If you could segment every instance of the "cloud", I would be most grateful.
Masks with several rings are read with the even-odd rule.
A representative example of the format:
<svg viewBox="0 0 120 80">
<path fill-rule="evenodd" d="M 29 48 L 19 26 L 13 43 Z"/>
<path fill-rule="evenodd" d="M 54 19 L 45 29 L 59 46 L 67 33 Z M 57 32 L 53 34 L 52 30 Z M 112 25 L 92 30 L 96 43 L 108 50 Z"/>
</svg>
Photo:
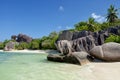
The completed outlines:
<svg viewBox="0 0 120 80">
<path fill-rule="evenodd" d="M 66 26 L 66 29 L 72 29 L 72 27 L 70 26 Z"/>
<path fill-rule="evenodd" d="M 91 16 L 96 19 L 102 17 L 100 15 L 96 15 L 95 13 L 92 13 Z"/>
<path fill-rule="evenodd" d="M 65 27 L 61 26 L 58 26 L 57 29 L 60 30 L 68 29 L 72 29 L 74 27 L 68 26 L 63 26 Z"/>
<path fill-rule="evenodd" d="M 102 15 L 97 15 L 94 13 L 92 13 L 91 16 L 92 17 L 98 22 L 102 23 L 102 22 L 106 21 L 105 17 L 101 16 Z"/>
<path fill-rule="evenodd" d="M 63 6 L 59 6 L 59 11 L 64 11 L 64 7 Z"/>
</svg>

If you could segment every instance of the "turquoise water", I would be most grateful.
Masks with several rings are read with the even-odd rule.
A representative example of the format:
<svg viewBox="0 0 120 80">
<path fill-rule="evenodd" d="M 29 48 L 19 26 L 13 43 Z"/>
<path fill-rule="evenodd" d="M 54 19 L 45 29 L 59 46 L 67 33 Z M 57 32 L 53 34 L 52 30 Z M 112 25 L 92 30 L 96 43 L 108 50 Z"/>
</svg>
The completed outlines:
<svg viewBox="0 0 120 80">
<path fill-rule="evenodd" d="M 79 72 L 81 68 L 79 65 L 68 64 L 64 63 L 60 63 L 47 61 L 46 56 L 48 55 L 46 54 L 35 54 L 29 53 L 31 54 L 27 53 L 6 53 L 0 52 L 0 80 L 81 80 L 79 73 L 80 74 Z"/>
</svg>

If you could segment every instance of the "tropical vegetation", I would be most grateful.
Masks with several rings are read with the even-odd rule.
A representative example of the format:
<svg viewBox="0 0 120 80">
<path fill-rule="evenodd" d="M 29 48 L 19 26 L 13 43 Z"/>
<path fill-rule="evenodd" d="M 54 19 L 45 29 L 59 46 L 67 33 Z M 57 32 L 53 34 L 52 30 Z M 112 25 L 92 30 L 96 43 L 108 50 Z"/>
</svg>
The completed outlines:
<svg viewBox="0 0 120 80">
<path fill-rule="evenodd" d="M 116 35 L 111 35 L 105 40 L 106 44 L 108 42 L 115 42 L 120 43 L 120 36 Z"/>
</svg>

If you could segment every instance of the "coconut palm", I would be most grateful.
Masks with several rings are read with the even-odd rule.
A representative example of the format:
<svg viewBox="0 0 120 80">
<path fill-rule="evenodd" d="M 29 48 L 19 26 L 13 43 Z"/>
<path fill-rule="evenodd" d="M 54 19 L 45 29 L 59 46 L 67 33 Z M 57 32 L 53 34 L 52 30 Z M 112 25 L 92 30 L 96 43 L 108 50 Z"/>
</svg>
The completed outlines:
<svg viewBox="0 0 120 80">
<path fill-rule="evenodd" d="M 90 17 L 87 22 L 88 27 L 88 31 L 89 30 L 94 32 L 95 30 L 95 23 L 96 23 L 94 18 Z"/>
<path fill-rule="evenodd" d="M 114 9 L 116 8 L 112 5 L 111 4 L 109 9 L 108 7 L 108 10 L 107 17 L 106 17 L 108 22 L 113 23 L 111 22 L 115 22 L 118 18 L 118 12 L 117 14 L 118 9 Z"/>
</svg>

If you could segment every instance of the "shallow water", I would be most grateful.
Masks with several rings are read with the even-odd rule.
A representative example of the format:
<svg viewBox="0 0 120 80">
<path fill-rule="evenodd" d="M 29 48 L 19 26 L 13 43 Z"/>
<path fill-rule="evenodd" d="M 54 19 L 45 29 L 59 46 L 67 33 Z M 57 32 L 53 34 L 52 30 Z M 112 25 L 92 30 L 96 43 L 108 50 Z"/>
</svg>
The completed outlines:
<svg viewBox="0 0 120 80">
<path fill-rule="evenodd" d="M 83 74 L 79 72 L 81 69 L 82 68 L 78 65 L 68 64 L 64 63 L 60 63 L 47 61 L 46 56 L 48 55 L 46 54 L 35 54 L 29 53 L 31 54 L 27 53 L 6 53 L 0 52 L 0 80 L 83 80 L 79 74 Z"/>
</svg>

